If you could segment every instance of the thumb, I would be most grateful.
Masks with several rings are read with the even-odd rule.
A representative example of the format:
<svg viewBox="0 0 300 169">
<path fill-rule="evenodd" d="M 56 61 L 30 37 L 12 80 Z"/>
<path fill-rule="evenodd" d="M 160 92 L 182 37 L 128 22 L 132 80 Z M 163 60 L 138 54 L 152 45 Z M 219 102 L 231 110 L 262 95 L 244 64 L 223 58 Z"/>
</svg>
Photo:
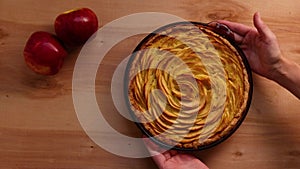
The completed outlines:
<svg viewBox="0 0 300 169">
<path fill-rule="evenodd" d="M 263 22 L 259 13 L 257 11 L 254 15 L 253 20 L 255 26 L 259 34 L 265 38 L 270 39 L 268 38 L 273 38 L 274 36 L 274 35 L 267 25 Z"/>
<path fill-rule="evenodd" d="M 146 146 L 146 147 L 148 150 L 151 156 L 155 156 L 165 152 L 166 151 L 168 150 L 161 149 L 157 144 L 156 146 L 155 142 L 154 144 L 150 138 L 143 136 L 143 138 L 142 138 Z"/>
</svg>

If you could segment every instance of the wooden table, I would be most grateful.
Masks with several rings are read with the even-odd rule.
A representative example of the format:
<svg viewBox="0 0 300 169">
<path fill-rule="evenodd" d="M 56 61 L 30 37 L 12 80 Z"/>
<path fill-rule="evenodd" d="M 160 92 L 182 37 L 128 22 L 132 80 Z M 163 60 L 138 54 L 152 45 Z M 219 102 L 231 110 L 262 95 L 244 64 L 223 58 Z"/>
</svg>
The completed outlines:
<svg viewBox="0 0 300 169">
<path fill-rule="evenodd" d="M 39 30 L 54 32 L 53 25 L 54 19 L 59 13 L 73 8 L 84 7 L 89 7 L 95 11 L 99 18 L 99 22 L 102 26 L 120 17 L 139 12 L 163 12 L 172 14 L 188 20 L 206 22 L 219 19 L 225 19 L 252 25 L 252 16 L 255 11 L 260 11 L 263 18 L 277 36 L 284 54 L 288 58 L 300 64 L 300 11 L 300 3 L 296 0 L 279 0 L 267 1 L 253 0 L 249 2 L 233 0 L 216 0 L 156 1 L 152 0 L 144 1 L 136 1 L 132 0 L 120 1 L 88 0 L 84 1 L 68 0 L 45 0 L 41 1 L 27 0 L 20 1 L 14 0 L 0 0 L 0 168 L 11 169 L 41 169 L 118 168 L 157 168 L 150 158 L 128 158 L 115 155 L 106 151 L 90 139 L 84 131 L 77 118 L 72 99 L 72 81 L 73 69 L 80 49 L 73 50 L 66 60 L 62 70 L 55 76 L 46 77 L 38 75 L 30 71 L 25 65 L 22 52 L 27 39 L 32 32 Z M 242 125 L 232 137 L 214 148 L 196 153 L 196 155 L 206 163 L 212 169 L 242 168 L 285 169 L 300 169 L 300 104 L 299 100 L 275 83 L 254 74 L 254 91 L 252 103 L 247 117 Z M 112 75 L 117 66 L 133 49 L 144 36 L 134 36 L 121 42 L 106 55 L 97 73 L 96 82 L 97 99 L 107 121 L 118 131 L 129 136 L 141 136 L 140 132 L 133 123 L 121 118 L 113 106 L 110 91 L 110 86 Z"/>
</svg>

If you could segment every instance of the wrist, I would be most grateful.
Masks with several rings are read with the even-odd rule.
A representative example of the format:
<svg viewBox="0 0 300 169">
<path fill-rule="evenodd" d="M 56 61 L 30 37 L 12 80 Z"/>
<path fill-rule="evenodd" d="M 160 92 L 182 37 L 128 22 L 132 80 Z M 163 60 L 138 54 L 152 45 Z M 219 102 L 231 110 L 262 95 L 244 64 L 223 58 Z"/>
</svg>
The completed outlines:
<svg viewBox="0 0 300 169">
<path fill-rule="evenodd" d="M 294 75 L 298 75 L 299 71 L 299 65 L 292 61 L 283 57 L 278 61 L 278 62 L 274 68 L 272 75 L 272 80 L 279 82 L 283 80 L 293 78 Z"/>
<path fill-rule="evenodd" d="M 282 58 L 273 73 L 272 81 L 273 80 L 288 90 L 300 99 L 300 78 L 299 74 L 300 70 L 300 66 L 296 63 L 285 58 Z"/>
<path fill-rule="evenodd" d="M 289 60 L 286 59 L 282 57 L 275 65 L 273 71 L 272 69 L 271 80 L 277 81 L 276 82 L 280 83 L 280 81 L 286 78 L 288 74 L 289 70 L 288 70 L 290 66 L 289 67 L 290 63 Z"/>
</svg>

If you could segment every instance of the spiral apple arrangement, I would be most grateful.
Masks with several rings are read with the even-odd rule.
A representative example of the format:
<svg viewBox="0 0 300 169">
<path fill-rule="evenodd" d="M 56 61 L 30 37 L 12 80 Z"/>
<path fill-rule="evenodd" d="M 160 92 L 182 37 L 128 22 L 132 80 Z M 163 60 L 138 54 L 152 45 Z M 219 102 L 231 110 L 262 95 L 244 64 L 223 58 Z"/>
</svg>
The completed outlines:
<svg viewBox="0 0 300 169">
<path fill-rule="evenodd" d="M 35 72 L 39 74 L 46 75 L 53 75 L 58 73 L 62 66 L 65 58 L 68 54 L 65 46 L 79 46 L 84 44 L 98 29 L 98 20 L 96 15 L 91 9 L 87 8 L 81 8 L 64 12 L 56 17 L 54 24 L 55 31 L 56 35 L 43 31 L 39 31 L 35 32 L 31 35 L 26 43 L 23 54 L 26 63 L 29 68 Z"/>
</svg>

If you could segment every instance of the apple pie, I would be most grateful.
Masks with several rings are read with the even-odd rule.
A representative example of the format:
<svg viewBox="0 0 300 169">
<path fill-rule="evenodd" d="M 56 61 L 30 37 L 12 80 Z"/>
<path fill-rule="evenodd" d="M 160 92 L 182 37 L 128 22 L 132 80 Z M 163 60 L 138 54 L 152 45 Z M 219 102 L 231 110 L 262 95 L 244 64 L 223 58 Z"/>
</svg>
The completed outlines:
<svg viewBox="0 0 300 169">
<path fill-rule="evenodd" d="M 201 23 L 180 22 L 165 26 L 148 35 L 137 47 L 133 53 L 128 63 L 126 73 L 126 92 L 128 92 L 127 99 L 131 113 L 138 124 L 147 136 L 151 137 L 157 142 L 170 147 L 182 149 L 201 149 L 207 147 L 213 146 L 227 138 L 236 130 L 243 120 L 248 110 L 251 98 L 252 89 L 251 72 L 242 51 L 230 40 L 216 31 L 218 29 Z"/>
</svg>

